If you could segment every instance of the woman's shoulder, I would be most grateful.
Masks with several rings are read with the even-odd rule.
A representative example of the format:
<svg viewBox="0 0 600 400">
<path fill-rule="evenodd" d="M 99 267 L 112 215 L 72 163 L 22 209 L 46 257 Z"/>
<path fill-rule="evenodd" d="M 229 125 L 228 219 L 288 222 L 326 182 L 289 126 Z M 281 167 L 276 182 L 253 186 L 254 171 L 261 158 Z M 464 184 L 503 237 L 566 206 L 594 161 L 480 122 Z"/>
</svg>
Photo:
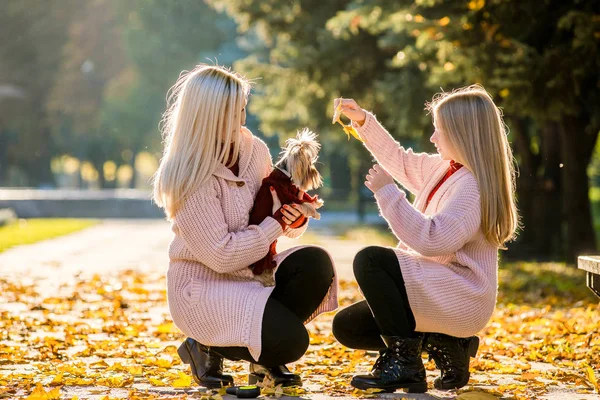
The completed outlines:
<svg viewBox="0 0 600 400">
<path fill-rule="evenodd" d="M 465 194 L 474 197 L 480 197 L 480 192 L 479 185 L 476 176 L 469 169 L 463 166 L 459 171 L 461 171 L 461 174 L 452 186 L 454 192 Z"/>
<path fill-rule="evenodd" d="M 250 133 L 250 134 L 252 138 L 253 149 L 253 153 L 258 156 L 262 156 L 269 155 L 270 157 L 270 152 L 268 147 L 266 143 L 260 138 Z"/>
</svg>

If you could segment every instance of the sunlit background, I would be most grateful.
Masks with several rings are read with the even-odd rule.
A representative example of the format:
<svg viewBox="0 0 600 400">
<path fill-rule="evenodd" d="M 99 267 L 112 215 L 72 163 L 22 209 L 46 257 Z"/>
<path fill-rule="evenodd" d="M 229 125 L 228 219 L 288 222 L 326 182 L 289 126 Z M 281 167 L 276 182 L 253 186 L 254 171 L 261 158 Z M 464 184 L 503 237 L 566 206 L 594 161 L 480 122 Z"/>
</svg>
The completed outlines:
<svg viewBox="0 0 600 400">
<path fill-rule="evenodd" d="M 369 191 L 363 187 L 364 175 L 374 161 L 358 141 L 348 141 L 339 125 L 330 124 L 334 97 L 354 97 L 364 108 L 374 111 L 390 132 L 406 146 L 433 152 L 429 139 L 433 128 L 423 105 L 434 93 L 474 83 L 482 83 L 504 111 L 520 173 L 517 189 L 524 230 L 508 254 L 521 258 L 548 258 L 574 260 L 574 255 L 596 250 L 596 232 L 600 227 L 600 159 L 596 143 L 600 125 L 599 57 L 600 17 L 597 1 L 457 0 L 453 1 L 323 0 L 284 1 L 266 0 L 50 0 L 4 0 L 0 7 L 0 186 L 15 188 L 54 189 L 135 189 L 146 195 L 161 154 L 161 139 L 158 127 L 167 91 L 181 72 L 199 63 L 227 65 L 255 82 L 249 108 L 248 128 L 268 143 L 275 159 L 284 140 L 305 125 L 319 133 L 323 145 L 319 167 L 326 180 L 319 192 L 326 202 L 325 212 L 350 213 L 362 222 L 377 211 Z"/>
<path fill-rule="evenodd" d="M 269 145 L 274 161 L 286 139 L 305 126 L 318 133 L 322 146 L 318 167 L 326 182 L 317 192 L 325 200 L 320 221 L 312 220 L 301 239 L 278 238 L 278 251 L 300 244 L 323 246 L 333 257 L 339 282 L 340 308 L 363 299 L 353 275 L 353 257 L 365 246 L 393 246 L 398 242 L 379 213 L 370 191 L 362 183 L 374 160 L 362 144 L 331 123 L 335 97 L 355 98 L 361 106 L 373 112 L 399 142 L 418 151 L 436 151 L 428 140 L 434 129 L 424 107 L 436 92 L 481 83 L 503 110 L 518 167 L 517 193 L 523 228 L 517 241 L 500 253 L 497 307 L 487 327 L 478 333 L 481 341 L 477 357 L 471 359 L 469 384 L 458 392 L 434 390 L 433 381 L 439 373 L 432 360 L 426 363 L 429 394 L 405 394 L 410 399 L 597 399 L 600 389 L 600 303 L 586 285 L 600 293 L 600 257 L 576 260 L 582 253 L 596 254 L 600 227 L 600 54 L 600 1 L 589 0 L 0 0 L 0 399 L 102 398 L 223 400 L 225 393 L 215 394 L 198 387 L 175 351 L 185 337 L 170 318 L 165 282 L 172 231 L 161 210 L 150 201 L 150 181 L 161 155 L 160 121 L 168 90 L 182 72 L 200 63 L 227 65 L 254 82 L 249 104 L 248 127 Z M 308 324 L 311 345 L 304 357 L 289 366 L 304 379 L 304 386 L 284 393 L 310 400 L 374 397 L 349 386 L 352 375 L 368 371 L 379 353 L 350 350 L 337 342 L 331 331 L 333 312 Z M 247 383 L 247 363 L 226 361 L 225 368 L 239 386 Z M 263 395 L 277 398 L 282 389 L 266 388 Z"/>
</svg>

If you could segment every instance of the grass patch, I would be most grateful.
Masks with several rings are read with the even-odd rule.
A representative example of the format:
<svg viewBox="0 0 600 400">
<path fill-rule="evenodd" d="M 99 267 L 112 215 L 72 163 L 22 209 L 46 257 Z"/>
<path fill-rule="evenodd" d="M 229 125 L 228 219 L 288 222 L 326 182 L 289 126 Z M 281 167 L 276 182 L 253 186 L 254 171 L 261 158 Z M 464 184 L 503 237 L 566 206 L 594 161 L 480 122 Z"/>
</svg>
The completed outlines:
<svg viewBox="0 0 600 400">
<path fill-rule="evenodd" d="M 20 220 L 0 228 L 0 253 L 14 246 L 29 244 L 75 232 L 99 223 L 95 220 L 79 219 L 20 219 Z"/>
<path fill-rule="evenodd" d="M 499 274 L 499 303 L 527 304 L 538 307 L 549 306 L 572 306 L 578 303 L 582 305 L 598 304 L 599 300 L 586 285 L 586 272 L 561 263 L 514 262 L 500 265 Z"/>
<path fill-rule="evenodd" d="M 381 246 L 395 246 L 398 244 L 398 240 L 388 228 L 386 225 L 363 225 L 341 224 L 331 224 L 328 228 L 332 231 L 333 235 L 343 240 L 359 241 L 366 245 Z"/>
<path fill-rule="evenodd" d="M 398 242 L 397 238 L 385 227 L 366 226 L 364 227 L 351 227 L 344 230 L 341 235 L 343 239 L 362 242 L 366 245 L 385 246 L 396 246 Z"/>
</svg>

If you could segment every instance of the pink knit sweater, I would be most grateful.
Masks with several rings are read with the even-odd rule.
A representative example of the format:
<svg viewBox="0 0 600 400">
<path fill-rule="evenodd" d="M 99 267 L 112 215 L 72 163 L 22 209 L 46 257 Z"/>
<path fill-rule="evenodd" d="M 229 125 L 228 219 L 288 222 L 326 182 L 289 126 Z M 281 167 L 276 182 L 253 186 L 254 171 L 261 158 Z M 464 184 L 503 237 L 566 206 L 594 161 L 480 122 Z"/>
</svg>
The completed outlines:
<svg viewBox="0 0 600 400">
<path fill-rule="evenodd" d="M 275 219 L 268 217 L 258 225 L 248 225 L 249 215 L 262 180 L 272 171 L 272 162 L 267 146 L 244 128 L 242 135 L 238 177 L 223 165 L 219 166 L 209 181 L 185 200 L 183 206 L 176 213 L 172 226 L 175 236 L 169 248 L 170 263 L 167 273 L 167 292 L 169 309 L 175 325 L 185 334 L 208 346 L 235 346 L 248 347 L 253 358 L 258 359 L 261 352 L 261 335 L 262 319 L 266 302 L 275 287 L 264 287 L 254 276 L 248 266 L 264 257 L 268 252 L 270 244 L 282 234 L 292 238 L 300 236 L 306 229 L 308 224 L 296 229 L 282 230 L 281 226 Z M 324 312 L 335 310 L 337 306 L 337 278 L 335 278 L 325 299 L 309 320 Z M 275 259 L 278 265 L 290 254 L 305 246 L 299 246 L 278 254 Z"/>
<path fill-rule="evenodd" d="M 423 153 L 416 154 L 410 149 L 406 150 L 393 139 L 372 114 L 368 114 L 362 127 L 355 126 L 368 149 L 388 172 L 409 191 L 415 194 L 414 205 L 408 201 L 404 192 L 394 184 L 387 185 L 376 192 L 375 197 L 381 213 L 400 242 L 395 249 L 406 285 L 409 302 L 415 316 L 417 332 L 438 332 L 460 337 L 466 337 L 475 334 L 486 326 L 495 308 L 497 292 L 498 249 L 487 241 L 481 231 L 481 212 L 479 188 L 474 175 L 465 167 L 457 171 L 442 184 L 426 207 L 427 196 L 448 170 L 450 162 L 442 160 L 440 156 Z"/>
</svg>

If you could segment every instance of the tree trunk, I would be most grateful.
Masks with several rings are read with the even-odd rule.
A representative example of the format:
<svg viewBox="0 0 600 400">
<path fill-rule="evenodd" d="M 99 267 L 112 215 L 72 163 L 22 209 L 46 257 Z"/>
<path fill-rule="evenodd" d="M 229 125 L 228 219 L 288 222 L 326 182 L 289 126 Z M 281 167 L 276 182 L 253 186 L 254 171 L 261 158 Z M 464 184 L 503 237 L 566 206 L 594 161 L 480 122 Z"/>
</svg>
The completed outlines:
<svg viewBox="0 0 600 400">
<path fill-rule="evenodd" d="M 8 165 L 8 141 L 6 131 L 3 125 L 2 120 L 0 120 L 0 186 L 5 186 L 6 173 Z"/>
<path fill-rule="evenodd" d="M 534 199 L 537 183 L 537 174 L 539 163 L 539 157 L 532 152 L 528 135 L 529 125 L 526 120 L 519 118 L 506 119 L 510 125 L 514 140 L 513 141 L 514 153 L 519 162 L 518 175 L 516 181 L 516 187 L 520 219 L 521 223 L 524 228 L 519 234 L 517 242 L 508 246 L 507 256 L 510 258 L 520 258 L 534 253 L 535 231 L 533 228 L 534 214 Z"/>
<path fill-rule="evenodd" d="M 137 176 L 135 167 L 135 163 L 138 152 L 137 148 L 136 150 L 132 150 L 133 153 L 130 162 L 130 166 L 132 169 L 132 178 L 131 178 L 129 187 L 132 189 L 135 189 L 137 184 Z"/>
<path fill-rule="evenodd" d="M 576 263 L 577 256 L 584 254 L 594 254 L 596 250 L 596 242 L 589 197 L 589 178 L 587 174 L 587 169 L 592 155 L 598 132 L 586 136 L 582 133 L 574 134 L 578 131 L 584 132 L 586 125 L 585 121 L 570 118 L 565 120 L 560 129 L 563 167 L 563 202 L 566 224 L 566 255 L 568 263 Z"/>
<path fill-rule="evenodd" d="M 39 134 L 37 137 L 38 144 L 27 163 L 26 173 L 27 173 L 30 185 L 36 187 L 55 187 L 55 180 L 51 168 L 51 164 L 52 156 L 50 146 L 51 146 L 50 129 L 46 127 L 39 127 Z"/>
<path fill-rule="evenodd" d="M 352 183 L 351 172 L 349 166 L 349 162 L 347 154 L 335 151 L 328 155 L 328 160 L 326 161 L 329 167 L 330 179 L 331 197 L 337 200 L 347 200 L 352 188 L 351 181 Z"/>
<path fill-rule="evenodd" d="M 516 243 L 509 245 L 509 251 L 506 256 L 512 259 L 523 259 L 544 260 L 559 259 L 563 257 L 562 246 L 562 232 L 561 228 L 563 219 L 561 208 L 560 190 L 561 186 L 560 161 L 560 137 L 555 123 L 548 123 L 537 131 L 540 141 L 540 146 L 538 155 L 533 153 L 530 146 L 531 141 L 528 132 L 531 128 L 525 120 L 512 120 L 511 127 L 515 137 L 514 145 L 516 154 L 520 157 L 519 170 L 519 175 L 517 179 L 517 196 L 522 227 L 520 234 Z"/>
<path fill-rule="evenodd" d="M 104 172 L 104 167 L 103 169 L 104 162 L 98 162 L 93 164 L 98 173 L 98 182 L 100 189 L 104 189 L 107 188 L 107 183 Z"/>
</svg>

